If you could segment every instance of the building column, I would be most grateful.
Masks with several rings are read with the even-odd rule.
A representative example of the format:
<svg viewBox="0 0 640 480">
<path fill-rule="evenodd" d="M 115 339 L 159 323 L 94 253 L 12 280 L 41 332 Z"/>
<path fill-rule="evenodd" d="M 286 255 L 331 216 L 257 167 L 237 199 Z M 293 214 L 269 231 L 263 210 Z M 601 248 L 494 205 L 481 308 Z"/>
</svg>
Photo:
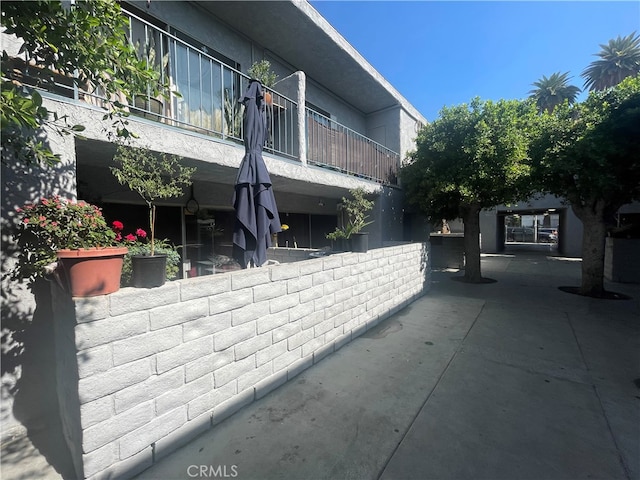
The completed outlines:
<svg viewBox="0 0 640 480">
<path fill-rule="evenodd" d="M 305 165 L 307 164 L 306 124 L 306 76 L 304 72 L 298 71 L 296 73 L 298 80 L 297 96 L 296 101 L 298 105 L 298 134 L 299 158 L 301 163 Z"/>
</svg>

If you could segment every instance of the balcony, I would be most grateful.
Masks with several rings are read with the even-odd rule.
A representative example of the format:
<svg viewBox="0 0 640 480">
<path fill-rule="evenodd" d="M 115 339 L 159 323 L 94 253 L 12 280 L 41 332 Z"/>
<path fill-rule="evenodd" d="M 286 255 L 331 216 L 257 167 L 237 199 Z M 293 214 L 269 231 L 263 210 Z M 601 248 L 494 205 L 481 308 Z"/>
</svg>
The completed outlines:
<svg viewBox="0 0 640 480">
<path fill-rule="evenodd" d="M 172 34 L 153 25 L 131 13 L 125 12 L 130 21 L 128 37 L 142 58 L 160 74 L 161 95 L 153 95 L 151 88 L 134 96 L 133 102 L 126 102 L 124 98 L 113 99 L 127 105 L 128 113 L 168 125 L 241 144 L 243 140 L 242 107 L 240 101 L 249 81 L 249 77 L 210 54 L 205 47 L 198 48 Z M 272 96 L 272 103 L 267 105 L 268 139 L 264 148 L 266 152 L 300 162 L 299 124 L 305 125 L 307 163 L 390 185 L 396 185 L 400 159 L 398 154 L 349 128 L 306 108 L 300 108 L 295 101 L 275 90 L 268 89 Z M 78 88 L 71 79 L 60 76 L 54 77 L 54 83 L 38 81 L 43 69 L 23 65 L 24 76 L 20 79 L 24 83 L 45 88 L 53 93 L 103 107 L 107 105 L 104 92 L 90 86 Z"/>
<path fill-rule="evenodd" d="M 365 178 L 385 184 L 397 185 L 397 176 L 400 159 L 397 153 L 350 129 L 330 119 L 307 108 L 306 117 L 307 156 L 309 163 L 329 168 L 352 175 Z"/>
</svg>

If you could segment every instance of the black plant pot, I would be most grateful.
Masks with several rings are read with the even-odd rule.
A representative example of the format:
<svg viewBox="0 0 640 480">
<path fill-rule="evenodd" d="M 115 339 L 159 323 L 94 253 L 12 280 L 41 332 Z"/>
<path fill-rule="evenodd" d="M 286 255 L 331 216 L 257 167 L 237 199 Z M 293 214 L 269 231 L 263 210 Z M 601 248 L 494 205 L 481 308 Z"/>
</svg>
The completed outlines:
<svg viewBox="0 0 640 480">
<path fill-rule="evenodd" d="M 354 252 L 366 253 L 368 250 L 368 233 L 361 232 L 359 233 L 353 233 L 350 238 L 351 242 L 351 250 Z"/>
<path fill-rule="evenodd" d="M 331 250 L 334 252 L 344 252 L 349 250 L 349 241 L 348 239 L 340 238 L 341 239 L 333 240 L 331 242 Z"/>
<path fill-rule="evenodd" d="M 166 282 L 166 267 L 167 255 L 157 254 L 152 256 L 142 255 L 135 255 L 131 257 L 132 267 L 132 287 L 149 288 L 161 286 Z"/>
</svg>

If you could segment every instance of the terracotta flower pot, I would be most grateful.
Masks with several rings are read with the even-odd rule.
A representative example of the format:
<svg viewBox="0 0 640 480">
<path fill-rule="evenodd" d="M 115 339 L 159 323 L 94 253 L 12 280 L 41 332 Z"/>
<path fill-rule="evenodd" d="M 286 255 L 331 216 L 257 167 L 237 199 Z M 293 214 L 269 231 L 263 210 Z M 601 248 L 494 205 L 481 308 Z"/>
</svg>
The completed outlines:
<svg viewBox="0 0 640 480">
<path fill-rule="evenodd" d="M 120 287 L 120 280 L 124 255 L 129 251 L 126 247 L 108 247 L 104 248 L 97 248 L 73 250 L 59 250 L 57 254 L 63 275 L 66 281 L 66 286 L 70 294 L 75 297 L 89 297 L 108 294 L 118 291 Z"/>
</svg>

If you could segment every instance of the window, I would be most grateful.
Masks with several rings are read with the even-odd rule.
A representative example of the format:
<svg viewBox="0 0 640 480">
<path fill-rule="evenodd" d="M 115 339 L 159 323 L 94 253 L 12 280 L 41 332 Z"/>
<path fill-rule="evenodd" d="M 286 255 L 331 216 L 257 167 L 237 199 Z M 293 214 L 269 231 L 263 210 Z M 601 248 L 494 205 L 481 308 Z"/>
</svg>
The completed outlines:
<svg viewBox="0 0 640 480">
<path fill-rule="evenodd" d="M 171 52 L 172 61 L 176 67 L 171 77 L 182 97 L 176 100 L 176 111 L 179 121 L 211 131 L 239 137 L 238 124 L 235 118 L 235 105 L 240 95 L 240 64 L 174 28 L 170 28 L 170 32 L 185 43 L 174 41 L 174 47 Z"/>
<path fill-rule="evenodd" d="M 200 49 L 200 51 L 239 71 L 240 71 L 240 64 L 220 53 L 208 46 L 203 44 L 197 40 L 170 26 L 169 32 L 176 37 L 188 44 Z"/>
<path fill-rule="evenodd" d="M 313 111 L 314 112 L 324 116 L 328 118 L 332 118 L 331 117 L 330 113 L 324 110 L 309 102 L 306 102 L 306 107 Z"/>
<path fill-rule="evenodd" d="M 140 58 L 144 58 L 160 72 L 162 85 L 170 85 L 170 91 L 162 98 L 151 98 L 151 89 L 142 96 L 146 103 L 135 106 L 148 113 L 152 102 L 160 104 L 157 113 L 176 121 L 180 126 L 205 131 L 202 133 L 215 133 L 239 138 L 241 125 L 236 102 L 241 95 L 241 83 L 240 64 L 171 26 L 165 25 L 132 7 L 130 14 L 140 18 L 131 18 L 129 37 L 137 49 Z"/>
</svg>

